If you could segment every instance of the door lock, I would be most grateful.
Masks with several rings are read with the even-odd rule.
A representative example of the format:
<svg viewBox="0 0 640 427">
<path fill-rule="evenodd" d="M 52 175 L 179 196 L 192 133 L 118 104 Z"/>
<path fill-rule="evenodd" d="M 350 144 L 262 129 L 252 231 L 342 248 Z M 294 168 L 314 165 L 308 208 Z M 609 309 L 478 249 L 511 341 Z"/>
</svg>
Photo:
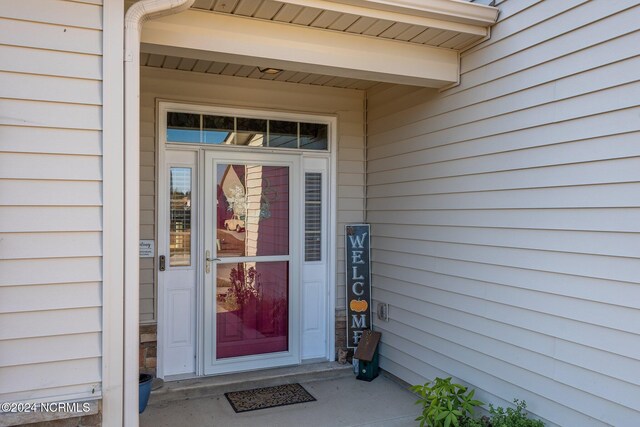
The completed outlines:
<svg viewBox="0 0 640 427">
<path fill-rule="evenodd" d="M 221 259 L 219 258 L 211 258 L 211 254 L 210 250 L 206 250 L 205 253 L 205 273 L 209 274 L 211 271 L 211 262 L 217 261 L 221 261 Z"/>
</svg>

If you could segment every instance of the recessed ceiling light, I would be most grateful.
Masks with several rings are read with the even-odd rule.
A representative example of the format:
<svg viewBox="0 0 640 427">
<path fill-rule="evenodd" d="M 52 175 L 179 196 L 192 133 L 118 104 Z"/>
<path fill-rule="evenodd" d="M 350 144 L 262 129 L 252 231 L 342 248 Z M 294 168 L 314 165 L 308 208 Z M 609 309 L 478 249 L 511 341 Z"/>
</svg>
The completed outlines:
<svg viewBox="0 0 640 427">
<path fill-rule="evenodd" d="M 258 67 L 258 69 L 261 73 L 273 75 L 277 74 L 283 71 L 282 69 L 270 68 L 262 68 Z"/>
</svg>

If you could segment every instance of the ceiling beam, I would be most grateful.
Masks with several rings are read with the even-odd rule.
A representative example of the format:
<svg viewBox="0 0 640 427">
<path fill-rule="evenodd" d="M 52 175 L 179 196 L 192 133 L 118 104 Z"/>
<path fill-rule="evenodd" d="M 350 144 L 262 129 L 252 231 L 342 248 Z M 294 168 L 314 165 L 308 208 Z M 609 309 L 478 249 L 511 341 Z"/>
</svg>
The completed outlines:
<svg viewBox="0 0 640 427">
<path fill-rule="evenodd" d="M 459 73 L 458 55 L 456 51 L 423 45 L 275 22 L 259 20 L 231 15 L 190 10 L 182 13 L 165 17 L 145 23 L 142 33 L 142 52 L 224 62 L 351 78 L 401 84 L 438 88 L 457 82 Z"/>
</svg>

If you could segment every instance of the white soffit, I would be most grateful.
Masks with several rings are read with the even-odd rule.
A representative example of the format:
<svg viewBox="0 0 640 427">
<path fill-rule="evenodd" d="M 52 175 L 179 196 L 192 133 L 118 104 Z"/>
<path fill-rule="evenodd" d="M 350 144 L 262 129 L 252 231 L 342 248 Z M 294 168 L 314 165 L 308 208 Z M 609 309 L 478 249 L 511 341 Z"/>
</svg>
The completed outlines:
<svg viewBox="0 0 640 427">
<path fill-rule="evenodd" d="M 380 82 L 312 73 L 287 70 L 274 74 L 262 73 L 257 66 L 235 64 L 229 63 L 146 53 L 141 53 L 140 66 L 148 67 L 211 74 L 266 80 L 331 87 L 364 90 L 370 89 Z"/>
<path fill-rule="evenodd" d="M 489 27 L 497 18 L 497 9 L 456 0 L 196 0 L 192 10 L 147 22 L 142 33 L 142 52 L 152 55 L 240 65 L 277 68 L 297 73 L 438 88 L 457 82 L 459 77 L 459 51 L 485 38 L 489 33 Z"/>
<path fill-rule="evenodd" d="M 197 0 L 192 8 L 197 9 L 303 26 L 350 33 L 459 50 L 469 47 L 488 35 L 488 28 L 497 20 L 498 12 L 497 8 L 455 0 L 284 0 L 280 1 L 268 0 Z"/>
<path fill-rule="evenodd" d="M 326 0 L 331 2 L 359 6 L 386 11 L 402 13 L 447 21 L 468 23 L 469 24 L 482 26 L 491 25 L 496 22 L 498 14 L 497 8 L 479 4 L 472 4 L 468 1 L 452 0 Z M 287 2 L 290 0 L 282 0 Z"/>
<path fill-rule="evenodd" d="M 457 82 L 459 67 L 457 51 L 430 46 L 320 29 L 234 16 L 227 14 L 207 13 L 191 10 L 158 19 L 145 23 L 142 34 L 142 52 L 146 53 L 272 68 L 366 80 L 438 88 Z"/>
</svg>

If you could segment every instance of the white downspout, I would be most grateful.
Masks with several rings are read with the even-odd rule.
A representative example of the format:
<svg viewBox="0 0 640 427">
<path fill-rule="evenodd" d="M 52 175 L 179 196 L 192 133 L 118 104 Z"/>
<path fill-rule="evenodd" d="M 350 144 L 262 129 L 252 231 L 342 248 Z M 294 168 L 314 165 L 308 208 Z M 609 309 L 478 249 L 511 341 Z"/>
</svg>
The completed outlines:
<svg viewBox="0 0 640 427">
<path fill-rule="evenodd" d="M 124 208 L 125 213 L 124 224 L 124 412 L 123 425 L 127 427 L 138 427 L 139 321 L 139 179 L 140 170 L 139 159 L 140 154 L 139 135 L 140 107 L 139 103 L 140 91 L 140 37 L 143 23 L 149 19 L 180 12 L 189 8 L 196 0 L 141 0 L 131 6 L 125 15 L 124 54 Z"/>
</svg>

